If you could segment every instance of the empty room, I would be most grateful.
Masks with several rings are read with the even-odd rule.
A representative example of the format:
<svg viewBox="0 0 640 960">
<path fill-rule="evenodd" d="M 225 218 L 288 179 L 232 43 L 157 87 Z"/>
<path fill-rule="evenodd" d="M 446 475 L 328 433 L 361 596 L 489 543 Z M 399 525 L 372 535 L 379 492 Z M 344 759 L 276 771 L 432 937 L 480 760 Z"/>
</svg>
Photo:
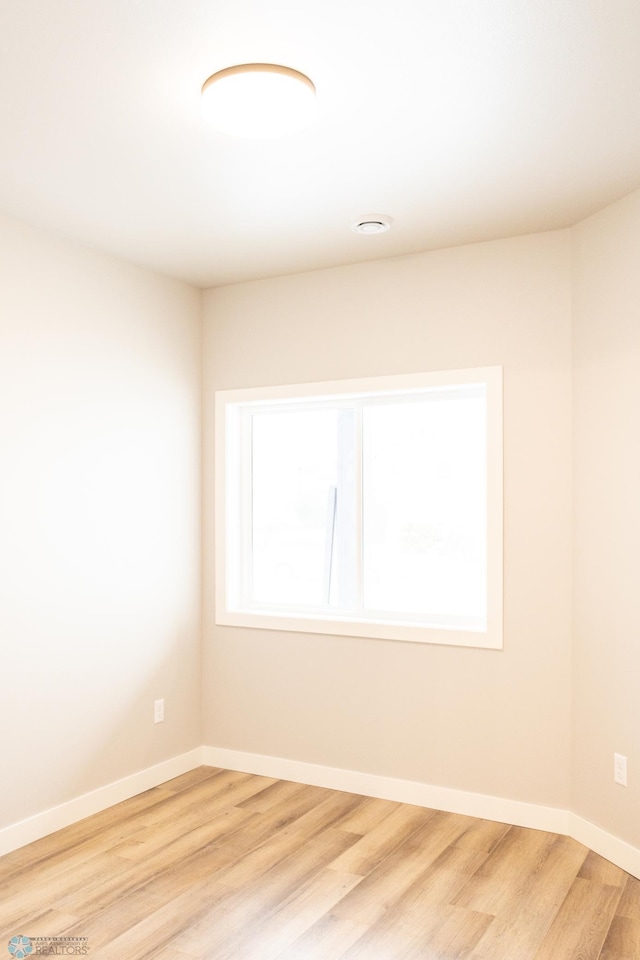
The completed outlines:
<svg viewBox="0 0 640 960">
<path fill-rule="evenodd" d="M 1 0 L 0 5 L 0 865 L 0 958 L 53 955 L 126 960 L 640 960 L 640 4 L 635 0 L 341 0 L 127 0 Z"/>
</svg>

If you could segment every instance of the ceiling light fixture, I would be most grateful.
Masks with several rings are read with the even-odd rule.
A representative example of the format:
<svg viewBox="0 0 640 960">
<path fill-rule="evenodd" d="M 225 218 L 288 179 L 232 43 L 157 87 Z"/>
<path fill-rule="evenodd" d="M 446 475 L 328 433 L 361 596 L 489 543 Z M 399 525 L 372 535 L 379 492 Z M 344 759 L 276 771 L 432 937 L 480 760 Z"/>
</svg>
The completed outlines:
<svg viewBox="0 0 640 960">
<path fill-rule="evenodd" d="M 364 217 L 351 226 L 355 232 L 366 235 L 371 235 L 383 233 L 389 230 L 393 222 L 392 218 L 384 215 L 373 215 Z"/>
<path fill-rule="evenodd" d="M 312 120 L 315 107 L 315 86 L 307 76 L 291 68 L 275 64 L 249 63 L 226 68 L 215 73 L 206 80 L 202 89 L 202 105 L 204 117 L 218 130 L 232 136 L 250 138 L 274 138 L 300 131 Z"/>
</svg>

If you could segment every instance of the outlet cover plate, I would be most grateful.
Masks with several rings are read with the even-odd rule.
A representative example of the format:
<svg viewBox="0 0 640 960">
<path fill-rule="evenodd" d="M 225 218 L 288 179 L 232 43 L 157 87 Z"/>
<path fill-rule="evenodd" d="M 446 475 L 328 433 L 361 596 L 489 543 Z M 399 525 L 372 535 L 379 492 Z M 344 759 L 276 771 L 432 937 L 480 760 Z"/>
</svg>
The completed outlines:
<svg viewBox="0 0 640 960">
<path fill-rule="evenodd" d="M 614 779 L 616 783 L 626 787 L 627 785 L 627 757 L 623 755 L 615 753 L 614 756 Z"/>
</svg>

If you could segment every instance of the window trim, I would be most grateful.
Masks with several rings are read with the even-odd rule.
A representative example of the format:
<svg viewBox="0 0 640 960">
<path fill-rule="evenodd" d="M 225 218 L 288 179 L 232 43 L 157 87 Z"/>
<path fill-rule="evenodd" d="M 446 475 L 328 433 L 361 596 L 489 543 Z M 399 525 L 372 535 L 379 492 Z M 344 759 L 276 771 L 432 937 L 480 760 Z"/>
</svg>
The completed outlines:
<svg viewBox="0 0 640 960">
<path fill-rule="evenodd" d="M 271 630 L 418 642 L 493 649 L 503 648 L 503 439 L 502 416 L 502 367 L 494 366 L 469 369 L 275 386 L 217 391 L 215 397 L 215 622 L 220 625 Z M 480 383 L 486 386 L 487 410 L 487 631 L 420 625 L 386 619 L 382 622 L 361 616 L 352 619 L 339 612 L 334 616 L 316 616 L 295 610 L 295 615 L 272 614 L 264 609 L 254 612 L 227 609 L 227 556 L 231 545 L 227 545 L 227 458 L 232 440 L 227 431 L 227 411 L 236 405 L 271 401 L 319 398 L 346 399 L 355 394 L 398 394 L 435 388 Z"/>
</svg>

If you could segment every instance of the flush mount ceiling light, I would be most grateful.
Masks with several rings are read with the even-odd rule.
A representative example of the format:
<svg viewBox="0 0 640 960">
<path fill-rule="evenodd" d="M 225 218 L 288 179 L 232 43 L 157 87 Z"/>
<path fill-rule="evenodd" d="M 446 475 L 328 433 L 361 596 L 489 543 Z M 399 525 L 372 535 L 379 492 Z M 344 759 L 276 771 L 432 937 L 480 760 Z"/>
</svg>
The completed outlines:
<svg viewBox="0 0 640 960">
<path fill-rule="evenodd" d="M 355 232 L 366 235 L 371 235 L 383 233 L 389 230 L 393 222 L 392 218 L 384 215 L 373 215 L 364 217 L 351 226 Z"/>
<path fill-rule="evenodd" d="M 315 109 L 315 86 L 307 76 L 293 69 L 280 65 L 256 63 L 249 63 L 226 68 L 215 73 L 206 80 L 202 89 L 202 107 L 204 116 L 218 130 L 231 136 L 251 138 L 273 138 L 300 131 L 312 120 Z"/>
</svg>

